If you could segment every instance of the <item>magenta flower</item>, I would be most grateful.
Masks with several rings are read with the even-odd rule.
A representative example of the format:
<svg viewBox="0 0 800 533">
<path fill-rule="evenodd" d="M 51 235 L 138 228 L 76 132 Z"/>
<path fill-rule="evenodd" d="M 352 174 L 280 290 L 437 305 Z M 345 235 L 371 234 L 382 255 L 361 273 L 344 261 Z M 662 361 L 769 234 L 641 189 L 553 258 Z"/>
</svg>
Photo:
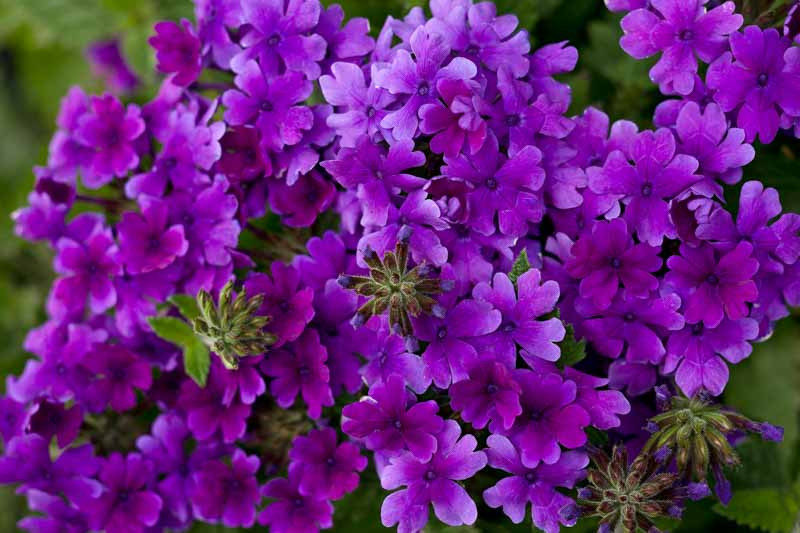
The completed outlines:
<svg viewBox="0 0 800 533">
<path fill-rule="evenodd" d="M 697 248 L 681 245 L 680 254 L 669 258 L 667 264 L 670 269 L 664 280 L 682 294 L 686 304 L 685 316 L 688 323 L 703 322 L 706 327 L 712 328 L 719 325 L 725 315 L 733 321 L 745 317 L 749 314 L 748 303 L 756 301 L 758 290 L 753 278 L 759 268 L 759 262 L 751 256 L 754 245 L 743 241 L 727 253 L 717 254 L 710 245 L 704 245 Z"/>
<path fill-rule="evenodd" d="M 198 518 L 208 521 L 220 521 L 225 527 L 253 527 L 256 515 L 256 506 L 260 501 L 259 486 L 256 476 L 260 463 L 258 457 L 254 455 L 247 456 L 242 450 L 237 448 L 233 452 L 229 465 L 219 460 L 208 461 L 193 475 L 194 489 L 191 495 L 191 500 L 194 512 Z"/>
<path fill-rule="evenodd" d="M 182 18 L 180 25 L 171 21 L 164 21 L 157 23 L 154 27 L 156 34 L 148 39 L 149 44 L 156 50 L 157 69 L 163 73 L 174 74 L 171 79 L 172 83 L 182 86 L 187 86 L 197 79 L 202 69 L 201 58 L 201 43 L 190 21 Z"/>
<path fill-rule="evenodd" d="M 314 316 L 314 310 L 312 306 L 314 291 L 311 287 L 300 288 L 300 277 L 297 269 L 275 260 L 271 267 L 271 276 L 260 273 L 254 274 L 245 281 L 244 290 L 249 298 L 261 294 L 264 298 L 262 305 L 258 310 L 258 314 L 270 316 L 271 318 L 266 329 L 278 338 L 277 347 L 298 339 Z"/>
<path fill-rule="evenodd" d="M 533 522 L 536 527 L 548 533 L 559 533 L 561 524 L 568 526 L 574 525 L 560 516 L 559 510 L 573 501 L 557 491 L 556 487 L 571 489 L 586 475 L 585 469 L 589 461 L 585 452 L 573 451 L 562 453 L 559 460 L 553 464 L 541 463 L 534 468 L 529 468 L 524 465 L 518 451 L 506 437 L 494 434 L 489 436 L 487 440 L 489 447 L 486 451 L 489 466 L 512 474 L 483 492 L 483 498 L 491 508 L 502 507 L 505 514 L 517 525 L 525 519 L 528 503 L 531 503 Z"/>
<path fill-rule="evenodd" d="M 428 461 L 437 449 L 436 434 L 442 429 L 443 421 L 436 413 L 439 407 L 434 400 L 411 404 L 414 395 L 407 392 L 402 377 L 393 374 L 382 384 L 371 387 L 367 398 L 344 407 L 342 411 L 342 431 L 355 438 L 365 439 L 366 446 L 371 450 L 383 452 L 396 452 L 406 449 L 421 460 Z"/>
<path fill-rule="evenodd" d="M 367 361 L 361 369 L 361 374 L 369 387 L 386 382 L 391 375 L 399 375 L 404 379 L 408 387 L 416 393 L 421 394 L 427 390 L 431 383 L 431 377 L 426 375 L 424 361 L 417 355 L 408 351 L 405 339 L 389 331 L 388 320 L 382 320 L 377 330 L 373 330 L 369 327 L 360 328 L 355 332 L 357 350 Z"/>
<path fill-rule="evenodd" d="M 590 299 L 595 307 L 602 309 L 608 308 L 619 289 L 620 283 L 624 288 L 624 294 L 640 298 L 646 297 L 659 286 L 658 279 L 652 274 L 661 268 L 662 262 L 659 256 L 659 248 L 645 244 L 635 244 L 623 219 L 615 219 L 609 222 L 603 221 L 596 222 L 591 229 L 591 233 L 586 232 L 577 240 L 572 248 L 573 256 L 564 266 L 573 277 L 580 279 L 579 291 L 582 298 Z"/>
<path fill-rule="evenodd" d="M 727 50 L 729 35 L 737 31 L 743 22 L 743 16 L 733 13 L 737 6 L 729 0 L 708 11 L 704 6 L 708 0 L 652 0 L 649 5 L 650 9 L 644 7 L 633 11 L 624 17 L 621 24 L 625 34 L 620 41 L 621 48 L 637 59 L 644 59 L 663 50 L 663 54 L 650 72 L 650 78 L 659 85 L 662 93 L 686 95 L 692 92 L 698 67 L 696 56 L 705 63 L 711 63 Z"/>
<path fill-rule="evenodd" d="M 82 360 L 82 365 L 93 373 L 94 379 L 90 384 L 88 392 L 91 406 L 93 411 L 101 411 L 108 403 L 113 410 L 122 411 L 136 407 L 136 389 L 144 391 L 148 390 L 152 383 L 152 372 L 149 364 L 127 349 L 120 346 L 105 343 L 99 345 Z"/>
<path fill-rule="evenodd" d="M 62 404 L 41 399 L 35 406 L 30 416 L 30 429 L 32 433 L 40 434 L 49 443 L 54 436 L 59 447 L 64 448 L 76 439 L 84 419 L 83 409 L 77 404 L 67 408 Z M 24 417 L 17 415 L 21 421 L 26 421 Z M 5 434 L 0 428 L 0 436 Z M 6 442 L 10 439 L 6 438 Z"/>
<path fill-rule="evenodd" d="M 714 98 L 724 112 L 735 112 L 737 126 L 745 130 L 747 142 L 752 142 L 757 136 L 762 143 L 770 143 L 775 137 L 780 125 L 780 114 L 784 112 L 793 116 L 800 116 L 800 58 L 789 39 L 781 36 L 774 27 L 763 30 L 755 26 L 747 26 L 742 33 L 733 33 L 730 38 L 732 53 L 725 53 L 710 66 L 707 75 L 708 88 L 716 91 Z"/>
<path fill-rule="evenodd" d="M 485 452 L 475 450 L 478 441 L 471 434 L 461 437 L 461 430 L 457 422 L 448 419 L 437 438 L 439 444 L 436 452 L 429 460 L 424 461 L 409 452 L 392 458 L 381 474 L 381 484 L 384 489 L 391 490 L 405 486 L 405 489 L 392 493 L 385 499 L 381 508 L 381 520 L 384 526 L 389 527 L 399 523 L 398 530 L 414 532 L 421 530 L 427 521 L 427 505 L 431 503 L 438 519 L 450 526 L 472 525 L 477 517 L 476 505 L 464 488 L 456 482 L 470 478 L 487 465 Z"/>
<path fill-rule="evenodd" d="M 270 391 L 280 407 L 287 408 L 294 404 L 297 395 L 301 394 L 307 406 L 309 417 L 320 418 L 322 406 L 333 406 L 333 400 L 329 383 L 329 370 L 325 363 L 328 357 L 325 347 L 320 344 L 319 336 L 316 330 L 308 329 L 296 340 L 275 351 L 271 351 L 261 365 L 262 371 L 267 375 L 275 378 L 270 384 Z"/>
<path fill-rule="evenodd" d="M 470 423 L 477 429 L 483 429 L 491 420 L 493 425 L 500 426 L 507 430 L 513 425 L 515 419 L 522 411 L 519 399 L 521 389 L 518 383 L 513 379 L 512 372 L 507 366 L 497 361 L 485 360 L 479 361 L 470 368 L 466 379 L 452 384 L 448 392 L 453 409 L 459 411 L 463 420 Z"/>
<path fill-rule="evenodd" d="M 330 207 L 336 197 L 336 189 L 334 184 L 324 178 L 318 171 L 314 170 L 299 177 L 292 185 L 286 179 L 269 182 L 269 204 L 272 210 L 281 215 L 283 223 L 291 227 L 307 227 L 313 224 L 318 215 Z"/>
<path fill-rule="evenodd" d="M 488 105 L 483 102 L 477 82 L 469 83 L 465 80 L 453 79 L 440 79 L 437 85 L 437 90 L 441 100 L 424 104 L 419 109 L 419 129 L 424 134 L 433 136 L 430 142 L 430 148 L 435 153 L 442 153 L 450 157 L 456 157 L 464 147 L 468 148 L 470 154 L 475 154 L 483 145 L 486 139 L 488 130 L 487 121 L 480 115 L 488 113 Z"/>
<path fill-rule="evenodd" d="M 123 177 L 139 164 L 139 158 L 133 143 L 145 131 L 145 124 L 141 117 L 139 107 L 130 104 L 126 109 L 112 94 L 101 97 L 91 97 L 90 110 L 80 117 L 75 135 L 79 142 L 92 149 L 93 153 L 83 176 L 84 183 L 88 188 L 96 189 L 106 184 L 114 177 Z"/>
<path fill-rule="evenodd" d="M 207 440 L 214 436 L 219 429 L 223 442 L 228 443 L 234 442 L 245 434 L 247 420 L 251 412 L 251 406 L 234 399 L 229 403 L 223 402 L 225 394 L 225 383 L 222 378 L 218 376 L 218 371 L 212 368 L 206 387 L 201 388 L 193 380 L 186 380 L 182 382 L 177 402 L 186 414 L 186 424 L 194 437 L 200 441 Z"/>
<path fill-rule="evenodd" d="M 302 494 L 322 499 L 326 498 L 337 500 L 357 488 L 359 481 L 359 474 L 367 465 L 367 459 L 359 453 L 359 448 L 351 442 L 345 442 L 337 446 L 336 432 L 332 427 L 311 431 L 308 435 L 296 437 L 289 452 L 290 464 L 290 472 L 299 472 L 299 489 Z"/>
<path fill-rule="evenodd" d="M 139 274 L 164 269 L 187 252 L 189 245 L 185 238 L 183 226 L 179 224 L 168 226 L 168 204 L 160 199 L 146 197 L 140 200 L 141 214 L 133 212 L 125 212 L 117 226 L 120 251 L 120 259 L 129 274 Z"/>
<path fill-rule="evenodd" d="M 290 473 L 288 478 L 275 478 L 266 483 L 262 489 L 262 495 L 274 500 L 261 511 L 258 516 L 259 524 L 267 526 L 272 533 L 312 533 L 332 527 L 333 506 L 329 500 L 312 495 L 306 496 L 299 492 L 299 476 Z"/>
<path fill-rule="evenodd" d="M 517 344 L 523 349 L 521 355 L 529 365 L 533 365 L 536 358 L 555 362 L 560 356 L 560 350 L 556 343 L 564 339 L 565 329 L 559 318 L 537 319 L 553 311 L 559 298 L 559 285 L 554 281 L 547 281 L 542 284 L 540 272 L 533 268 L 518 278 L 516 289 L 506 274 L 495 273 L 492 286 L 485 282 L 478 283 L 473 290 L 473 295 L 477 300 L 487 302 L 502 314 L 501 322 L 495 331 L 476 341 L 483 353 L 492 353 L 497 360 L 512 368 L 516 366 Z"/>
<path fill-rule="evenodd" d="M 31 413 L 25 404 L 17 401 L 8 396 L 4 395 L 0 397 L 0 409 L 4 415 L 0 419 L 0 435 L 6 448 L 13 438 L 23 434 L 29 424 Z"/>
<path fill-rule="evenodd" d="M 419 27 L 411 35 L 409 41 L 411 52 L 401 48 L 397 51 L 391 64 L 386 68 L 376 71 L 373 76 L 373 82 L 377 87 L 387 89 L 392 95 L 408 95 L 407 100 L 399 109 L 388 114 L 381 122 L 381 126 L 391 130 L 395 139 L 399 140 L 412 138 L 417 130 L 418 120 L 418 111 L 422 105 L 435 101 L 438 83 L 440 79 L 471 79 L 477 74 L 476 65 L 464 57 L 455 57 L 444 68 L 442 65 L 449 55 L 450 50 L 440 35 L 430 33 L 423 27 Z"/>
<path fill-rule="evenodd" d="M 631 406 L 624 394 L 616 390 L 597 390 L 608 384 L 609 380 L 580 372 L 571 367 L 566 367 L 563 372 L 566 378 L 576 383 L 577 387 L 577 393 L 576 402 L 586 410 L 591 419 L 591 425 L 598 429 L 604 430 L 619 427 L 621 423 L 619 415 L 627 415 L 631 410 Z"/>
<path fill-rule="evenodd" d="M 522 462 L 527 468 L 535 468 L 541 462 L 551 465 L 558 461 L 562 453 L 559 444 L 567 448 L 576 448 L 583 445 L 587 439 L 583 429 L 590 424 L 590 416 L 583 407 L 576 403 L 577 387 L 574 382 L 566 380 L 554 373 L 541 374 L 530 370 L 516 370 L 515 377 L 521 388 L 521 401 L 522 411 L 509 431 L 497 431 L 507 435 L 519 450 Z"/>
</svg>

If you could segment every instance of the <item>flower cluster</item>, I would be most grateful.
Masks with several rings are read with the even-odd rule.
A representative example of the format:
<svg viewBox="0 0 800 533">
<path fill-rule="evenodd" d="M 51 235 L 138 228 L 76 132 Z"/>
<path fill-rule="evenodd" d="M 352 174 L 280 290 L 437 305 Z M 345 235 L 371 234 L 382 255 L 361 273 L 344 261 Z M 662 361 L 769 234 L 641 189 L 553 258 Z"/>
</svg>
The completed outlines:
<svg viewBox="0 0 800 533">
<path fill-rule="evenodd" d="M 312 0 L 196 0 L 196 21 L 160 22 L 150 42 L 164 80 L 156 97 L 140 107 L 73 88 L 63 101 L 46 166 L 35 169 L 36 187 L 15 217 L 17 235 L 52 246 L 57 277 L 47 299 L 48 322 L 30 332 L 24 347 L 34 355 L 2 396 L 0 482 L 18 484 L 36 515 L 19 523 L 30 531 L 96 529 L 112 533 L 181 530 L 197 520 L 232 527 L 268 526 L 275 533 L 331 528 L 334 502 L 357 488 L 370 451 L 383 489 L 382 524 L 407 533 L 421 531 L 433 515 L 447 525 L 474 524 L 480 507 L 500 508 L 514 524 L 527 519 L 549 533 L 574 524 L 582 511 L 635 529 L 636 516 L 597 510 L 599 489 L 627 490 L 613 476 L 629 467 L 620 447 L 608 456 L 589 445 L 589 436 L 636 423 L 667 384 L 704 409 L 723 391 L 730 371 L 800 300 L 800 215 L 783 213 L 777 191 L 752 180 L 742 184 L 738 211 L 724 204 L 724 188 L 741 182 L 757 136 L 764 143 L 800 122 L 798 47 L 774 30 L 744 29 L 730 1 L 707 11 L 702 0 L 608 1 L 609 7 L 627 9 L 622 47 L 637 58 L 664 52 L 651 75 L 669 98 L 657 108 L 652 132 L 592 108 L 568 117 L 572 89 L 555 78 L 574 69 L 579 52 L 564 42 L 533 49 L 514 15 L 498 14 L 490 1 L 430 0 L 429 13 L 414 7 L 403 19 L 389 18 L 374 40 L 365 19 L 344 20 L 342 8 Z M 660 511 L 678 513 L 685 498 L 707 495 L 703 471 L 689 489 L 686 469 L 650 480 L 667 455 L 683 453 L 678 439 L 667 452 L 647 446 L 637 462 L 643 492 L 667 495 Z M 116 51 L 107 77 L 132 76 Z M 629 441 L 630 453 L 639 453 L 646 437 Z M 716 460 L 717 491 L 726 483 Z M 703 81 L 697 60 L 711 64 Z M 587 476 L 590 487 L 571 493 Z"/>
</svg>

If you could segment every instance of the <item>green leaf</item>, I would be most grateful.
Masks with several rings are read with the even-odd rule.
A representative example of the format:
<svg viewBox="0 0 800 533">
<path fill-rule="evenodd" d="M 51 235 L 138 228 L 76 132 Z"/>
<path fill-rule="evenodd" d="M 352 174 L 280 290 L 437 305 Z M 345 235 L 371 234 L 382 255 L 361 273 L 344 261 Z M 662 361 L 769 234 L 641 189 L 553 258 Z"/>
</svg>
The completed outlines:
<svg viewBox="0 0 800 533">
<path fill-rule="evenodd" d="M 201 387 L 205 387 L 210 366 L 210 356 L 208 348 L 194 333 L 191 327 L 184 321 L 174 317 L 159 316 L 149 318 L 148 321 L 154 332 L 160 337 L 179 346 L 183 349 L 184 368 L 186 373 Z"/>
<path fill-rule="evenodd" d="M 562 369 L 567 366 L 572 366 L 583 360 L 586 356 L 586 343 L 585 339 L 577 340 L 575 336 L 574 329 L 571 324 L 565 324 L 566 331 L 564 340 L 558 343 L 561 350 L 561 355 L 556 364 Z"/>
<path fill-rule="evenodd" d="M 740 525 L 762 530 L 771 533 L 780 533 L 792 531 L 800 509 L 800 498 L 798 492 L 800 488 L 796 485 L 791 491 L 782 491 L 778 489 L 750 489 L 734 491 L 734 496 L 726 508 L 719 504 L 713 507 L 714 511 Z"/>
<path fill-rule="evenodd" d="M 511 271 L 508 276 L 512 283 L 516 284 L 517 280 L 520 276 L 532 268 L 527 255 L 527 252 L 524 248 L 518 256 L 514 263 Z"/>
<path fill-rule="evenodd" d="M 176 294 L 169 298 L 170 303 L 176 306 L 185 318 L 190 321 L 200 315 L 200 310 L 195 298 L 186 294 Z"/>
</svg>

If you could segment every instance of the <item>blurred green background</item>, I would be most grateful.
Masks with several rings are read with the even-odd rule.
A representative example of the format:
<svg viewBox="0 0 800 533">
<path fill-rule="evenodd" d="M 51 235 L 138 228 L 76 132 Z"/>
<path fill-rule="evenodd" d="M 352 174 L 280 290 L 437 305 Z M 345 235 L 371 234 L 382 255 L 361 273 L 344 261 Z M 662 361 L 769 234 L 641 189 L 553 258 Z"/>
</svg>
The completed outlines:
<svg viewBox="0 0 800 533">
<path fill-rule="evenodd" d="M 21 370 L 26 355 L 21 347 L 26 331 L 44 320 L 43 305 L 52 276 L 51 255 L 44 246 L 28 245 L 13 235 L 10 213 L 23 204 L 33 182 L 31 167 L 44 162 L 60 99 L 69 87 L 78 83 L 92 93 L 105 90 L 101 80 L 94 77 L 85 59 L 85 47 L 97 40 L 120 36 L 125 55 L 144 83 L 141 98 L 154 94 L 158 80 L 153 72 L 154 60 L 146 42 L 155 20 L 192 18 L 191 0 L 0 0 L 0 257 L 0 377 Z M 732 475 L 737 496 L 727 510 L 704 503 L 689 506 L 685 521 L 675 530 L 685 532 L 751 530 L 748 525 L 767 531 L 791 531 L 800 512 L 800 455 L 796 451 L 798 439 L 800 336 L 797 317 L 784 321 L 770 341 L 757 347 L 752 357 L 734 369 L 725 400 L 756 419 L 766 419 L 786 427 L 786 439 L 780 446 L 748 441 L 740 448 L 746 465 Z M 614 119 L 627 118 L 646 128 L 660 96 L 647 78 L 650 61 L 634 61 L 619 50 L 619 17 L 608 13 L 600 0 L 498 0 L 498 11 L 517 13 L 522 26 L 530 31 L 534 46 L 569 39 L 581 53 L 577 71 L 564 78 L 572 85 L 575 114 L 590 104 L 601 108 Z M 766 148 L 759 146 L 757 160 L 746 169 L 746 178 L 758 178 L 781 191 L 785 208 L 800 211 L 800 175 L 796 167 L 797 140 L 785 138 Z M 380 532 L 379 507 L 383 496 L 374 478 L 366 477 L 361 489 L 337 504 L 335 531 Z M 376 32 L 387 14 L 398 16 L 420 0 L 341 0 L 348 16 L 368 16 Z M 25 503 L 7 488 L 0 488 L 0 532 L 15 531 Z M 430 527 L 430 531 L 531 531 L 530 519 L 518 527 L 479 523 L 473 528 Z M 576 530 L 588 531 L 597 526 L 582 522 Z M 195 531 L 220 531 L 224 529 L 202 526 Z"/>
</svg>

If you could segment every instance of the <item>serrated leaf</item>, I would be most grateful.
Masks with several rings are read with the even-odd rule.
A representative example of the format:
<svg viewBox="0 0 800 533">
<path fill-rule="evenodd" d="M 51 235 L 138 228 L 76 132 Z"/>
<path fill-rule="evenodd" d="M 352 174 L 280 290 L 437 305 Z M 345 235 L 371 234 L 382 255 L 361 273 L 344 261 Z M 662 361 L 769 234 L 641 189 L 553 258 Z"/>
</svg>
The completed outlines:
<svg viewBox="0 0 800 533">
<path fill-rule="evenodd" d="M 200 315 L 200 310 L 194 297 L 186 294 L 175 294 L 169 298 L 169 302 L 176 306 L 183 316 L 190 321 Z"/>
<path fill-rule="evenodd" d="M 201 387 L 205 387 L 210 368 L 210 354 L 208 349 L 205 344 L 196 337 L 194 337 L 193 341 L 183 348 L 184 371 Z"/>
<path fill-rule="evenodd" d="M 771 533 L 782 533 L 792 531 L 800 509 L 800 502 L 798 496 L 798 488 L 796 485 L 792 491 L 782 491 L 778 489 L 750 489 L 734 491 L 733 497 L 727 507 L 718 504 L 713 507 L 714 511 L 738 524 Z"/>
<path fill-rule="evenodd" d="M 520 253 L 516 259 L 514 263 L 511 271 L 508 276 L 512 283 L 516 284 L 517 280 L 520 276 L 532 268 L 527 255 L 527 252 L 524 248 Z"/>
<path fill-rule="evenodd" d="M 196 337 L 190 325 L 184 321 L 174 317 L 158 316 L 148 318 L 148 323 L 156 334 L 163 339 L 173 343 L 182 347 L 188 346 Z"/>
<path fill-rule="evenodd" d="M 562 369 L 567 366 L 572 366 L 583 360 L 586 356 L 586 343 L 585 339 L 578 340 L 576 339 L 573 326 L 569 324 L 565 324 L 566 331 L 564 340 L 558 343 L 559 347 L 561 351 L 561 355 L 556 364 Z"/>
</svg>

